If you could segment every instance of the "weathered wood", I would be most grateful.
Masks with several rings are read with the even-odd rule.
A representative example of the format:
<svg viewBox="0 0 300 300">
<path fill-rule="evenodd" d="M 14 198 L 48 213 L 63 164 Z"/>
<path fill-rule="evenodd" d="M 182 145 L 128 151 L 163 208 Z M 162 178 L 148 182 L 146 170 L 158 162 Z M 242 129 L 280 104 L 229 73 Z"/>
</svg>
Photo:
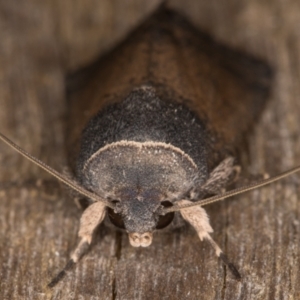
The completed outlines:
<svg viewBox="0 0 300 300">
<path fill-rule="evenodd" d="M 62 283 L 52 290 L 46 289 L 46 283 L 63 267 L 76 243 L 76 236 L 80 214 L 65 189 L 4 145 L 0 144 L 0 248 L 0 299 L 295 299 L 300 298 L 299 273 L 299 260 L 300 206 L 299 177 L 295 176 L 266 188 L 207 207 L 214 230 L 214 238 L 238 267 L 243 277 L 242 282 L 236 282 L 231 275 L 216 258 L 209 246 L 200 242 L 192 229 L 187 227 L 171 234 L 162 232 L 156 235 L 151 248 L 135 249 L 130 246 L 126 235 L 101 227 L 90 252 L 66 278 Z M 64 74 L 79 67 L 92 60 L 123 36 L 135 24 L 154 8 L 158 1 L 75 1 L 32 1 L 23 4 L 6 1 L 0 2 L 0 66 L 0 124 L 1 130 L 23 147 L 57 169 L 61 169 L 66 163 L 64 147 Z M 179 0 L 171 3 L 184 11 L 195 23 L 231 45 L 268 59 L 276 69 L 277 75 L 272 98 L 249 143 L 249 153 L 245 154 L 245 168 L 255 173 L 267 172 L 273 174 L 300 162 L 299 138 L 300 114 L 300 40 L 298 29 L 300 18 L 300 6 L 296 0 L 291 0 L 283 6 L 280 0 L 271 1 L 247 0 L 213 1 Z"/>
</svg>

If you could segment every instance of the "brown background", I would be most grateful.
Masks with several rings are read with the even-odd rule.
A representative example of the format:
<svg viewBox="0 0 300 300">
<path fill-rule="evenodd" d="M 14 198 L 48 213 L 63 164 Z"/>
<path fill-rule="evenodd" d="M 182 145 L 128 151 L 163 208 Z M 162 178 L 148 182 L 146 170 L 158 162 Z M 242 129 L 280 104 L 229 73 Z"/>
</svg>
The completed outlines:
<svg viewBox="0 0 300 300">
<path fill-rule="evenodd" d="M 236 282 L 205 243 L 200 243 L 194 231 L 188 227 L 171 234 L 157 234 L 151 247 L 144 249 L 135 249 L 130 246 L 126 235 L 102 227 L 91 250 L 64 282 L 52 290 L 46 289 L 46 284 L 65 264 L 75 244 L 80 213 L 66 191 L 54 180 L 4 145 L 0 143 L 0 299 L 300 299 L 300 253 L 299 249 L 300 209 L 299 176 L 294 176 L 266 188 L 207 207 L 215 232 L 213 236 L 239 268 L 244 280 Z M 66 107 L 64 100 L 64 75 L 91 61 L 102 52 L 110 48 L 157 6 L 160 1 L 122 0 L 92 0 L 64 1 L 50 0 L 10 1 L 0 0 L 0 130 L 32 153 L 58 170 L 62 170 L 66 163 L 63 132 Z M 224 43 L 267 59 L 277 71 L 272 97 L 251 139 L 249 153 L 245 154 L 248 172 L 274 174 L 300 163 L 300 26 L 300 2 L 296 0 L 216 0 L 208 1 L 169 1 L 191 19 L 195 25 L 211 33 Z"/>
</svg>

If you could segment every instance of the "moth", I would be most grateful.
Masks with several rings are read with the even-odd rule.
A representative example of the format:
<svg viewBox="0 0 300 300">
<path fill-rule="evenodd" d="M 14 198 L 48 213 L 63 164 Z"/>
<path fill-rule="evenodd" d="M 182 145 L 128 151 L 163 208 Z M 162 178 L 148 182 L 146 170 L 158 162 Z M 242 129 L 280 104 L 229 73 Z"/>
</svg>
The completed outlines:
<svg viewBox="0 0 300 300">
<path fill-rule="evenodd" d="M 151 245 L 155 231 L 167 227 L 176 219 L 184 219 L 195 229 L 200 239 L 208 241 L 217 255 L 229 268 L 236 279 L 241 279 L 240 274 L 211 236 L 212 230 L 208 217 L 202 206 L 269 183 L 300 170 L 300 166 L 272 178 L 263 180 L 225 193 L 225 188 L 237 178 L 240 168 L 237 163 L 237 149 L 244 136 L 258 118 L 266 103 L 272 82 L 272 72 L 269 66 L 262 61 L 219 44 L 205 34 L 197 30 L 179 14 L 163 7 L 154 13 L 118 46 L 91 66 L 72 77 L 69 98 L 69 123 L 66 143 L 73 154 L 69 156 L 74 174 L 73 178 L 63 175 L 32 156 L 1 134 L 0 138 L 20 153 L 86 198 L 87 204 L 80 221 L 79 242 L 65 268 L 50 282 L 49 286 L 54 287 L 85 253 L 91 243 L 95 229 L 103 222 L 108 222 L 128 233 L 130 244 L 135 247 L 147 247 Z"/>
</svg>

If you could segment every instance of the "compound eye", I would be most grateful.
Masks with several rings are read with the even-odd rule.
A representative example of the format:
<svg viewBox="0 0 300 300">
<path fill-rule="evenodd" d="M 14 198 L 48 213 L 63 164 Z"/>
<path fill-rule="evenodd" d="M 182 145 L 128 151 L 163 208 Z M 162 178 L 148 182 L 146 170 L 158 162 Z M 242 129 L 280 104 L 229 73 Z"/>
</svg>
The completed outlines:
<svg viewBox="0 0 300 300">
<path fill-rule="evenodd" d="M 174 216 L 174 211 L 163 216 L 159 216 L 159 218 L 158 222 L 156 226 L 156 229 L 162 229 L 168 226 L 173 220 Z M 160 204 L 165 207 L 170 207 L 174 205 L 172 203 L 168 201 L 165 201 Z"/>
<path fill-rule="evenodd" d="M 115 213 L 113 209 L 108 207 L 108 215 L 110 220 L 112 224 L 121 229 L 125 229 L 125 227 L 123 219 L 121 215 L 116 213 Z"/>
</svg>

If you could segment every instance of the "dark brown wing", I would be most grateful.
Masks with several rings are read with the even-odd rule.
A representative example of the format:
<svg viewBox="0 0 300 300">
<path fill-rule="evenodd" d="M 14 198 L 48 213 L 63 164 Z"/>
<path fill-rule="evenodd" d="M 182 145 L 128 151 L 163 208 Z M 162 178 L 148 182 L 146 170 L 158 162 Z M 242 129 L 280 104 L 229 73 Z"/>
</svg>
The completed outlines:
<svg viewBox="0 0 300 300">
<path fill-rule="evenodd" d="M 211 160 L 209 164 L 213 166 L 228 151 L 232 151 L 239 141 L 241 137 L 255 121 L 264 107 L 269 91 L 271 72 L 270 68 L 263 62 L 251 57 L 218 44 L 205 34 L 200 32 L 177 13 L 162 8 L 151 16 L 121 44 L 116 48 L 84 71 L 79 72 L 73 79 L 73 85 L 71 89 L 69 145 L 75 145 L 82 130 L 90 118 L 107 105 L 122 100 L 133 88 L 146 84 L 150 84 L 156 88 L 157 92 L 161 98 L 183 103 L 193 111 L 206 125 L 210 138 Z M 82 80 L 76 81 L 80 76 Z"/>
</svg>

